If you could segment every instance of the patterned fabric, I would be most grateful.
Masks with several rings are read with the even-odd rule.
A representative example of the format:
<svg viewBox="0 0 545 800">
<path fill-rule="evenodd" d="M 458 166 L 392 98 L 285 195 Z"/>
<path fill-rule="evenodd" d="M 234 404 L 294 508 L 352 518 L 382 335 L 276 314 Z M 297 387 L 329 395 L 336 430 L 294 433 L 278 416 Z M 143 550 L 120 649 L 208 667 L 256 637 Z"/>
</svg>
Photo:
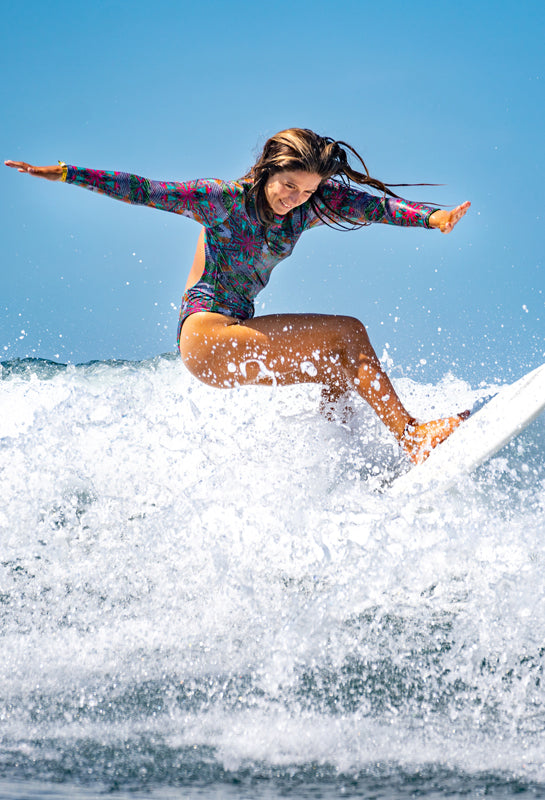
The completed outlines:
<svg viewBox="0 0 545 800">
<path fill-rule="evenodd" d="M 297 241 L 304 231 L 323 223 L 308 201 L 284 215 L 275 215 L 267 232 L 258 219 L 253 201 L 248 199 L 249 181 L 194 180 L 181 183 L 154 181 L 127 173 L 92 170 L 68 166 L 66 181 L 129 203 L 145 205 L 183 215 L 195 220 L 205 227 L 205 269 L 199 281 L 185 293 L 182 303 L 178 336 L 185 318 L 196 311 L 213 311 L 244 320 L 254 316 L 254 298 L 265 287 L 276 264 L 290 255 Z M 375 196 L 330 179 L 315 193 L 319 208 L 325 211 L 327 207 L 355 224 L 376 222 L 405 226 L 429 227 L 429 217 L 437 208 L 396 198 Z"/>
</svg>

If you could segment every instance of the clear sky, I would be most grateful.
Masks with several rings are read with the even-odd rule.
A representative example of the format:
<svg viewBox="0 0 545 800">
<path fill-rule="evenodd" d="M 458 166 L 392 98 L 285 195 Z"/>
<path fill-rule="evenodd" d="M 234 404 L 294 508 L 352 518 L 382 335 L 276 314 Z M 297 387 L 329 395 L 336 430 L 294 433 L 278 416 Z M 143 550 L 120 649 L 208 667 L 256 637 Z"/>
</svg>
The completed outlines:
<svg viewBox="0 0 545 800">
<path fill-rule="evenodd" d="M 380 356 L 387 342 L 394 362 L 426 378 L 452 371 L 471 380 L 515 376 L 545 360 L 544 202 L 545 4 L 542 0 L 522 0 L 517 5 L 486 0 L 434 4 L 280 0 L 270 3 L 168 0 L 96 0 L 86 4 L 77 0 L 28 1 L 4 4 L 0 37 L 2 121 L 1 157 L 41 164 L 62 160 L 79 166 L 123 170 L 159 179 L 237 178 L 250 166 L 266 138 L 281 128 L 300 125 L 351 143 L 362 153 L 372 174 L 387 182 L 434 182 L 442 186 L 403 190 L 408 198 L 452 205 L 471 199 L 472 209 L 451 235 L 377 225 L 350 234 L 321 229 L 304 235 L 291 258 L 278 266 L 267 289 L 258 299 L 257 313 L 309 311 L 353 314 L 365 322 Z M 72 362 L 112 358 L 143 358 L 174 349 L 178 307 L 195 246 L 199 226 L 175 215 L 133 207 L 69 186 L 40 181 L 1 167 L 0 359 L 32 356 Z"/>
</svg>

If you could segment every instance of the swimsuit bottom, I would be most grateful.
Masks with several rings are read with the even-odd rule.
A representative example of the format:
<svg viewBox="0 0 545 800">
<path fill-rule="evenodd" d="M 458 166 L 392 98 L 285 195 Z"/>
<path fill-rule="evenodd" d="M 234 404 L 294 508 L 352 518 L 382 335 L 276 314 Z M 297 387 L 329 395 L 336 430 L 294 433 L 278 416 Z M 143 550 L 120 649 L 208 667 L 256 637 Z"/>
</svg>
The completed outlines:
<svg viewBox="0 0 545 800">
<path fill-rule="evenodd" d="M 198 283 L 185 292 L 182 298 L 178 326 L 177 339 L 178 347 L 183 323 L 191 314 L 204 311 L 218 313 L 241 320 L 251 319 L 254 315 L 254 309 L 253 304 L 238 297 L 230 295 L 223 298 L 207 293 L 211 290 L 206 286 L 207 291 L 203 291 Z"/>
</svg>

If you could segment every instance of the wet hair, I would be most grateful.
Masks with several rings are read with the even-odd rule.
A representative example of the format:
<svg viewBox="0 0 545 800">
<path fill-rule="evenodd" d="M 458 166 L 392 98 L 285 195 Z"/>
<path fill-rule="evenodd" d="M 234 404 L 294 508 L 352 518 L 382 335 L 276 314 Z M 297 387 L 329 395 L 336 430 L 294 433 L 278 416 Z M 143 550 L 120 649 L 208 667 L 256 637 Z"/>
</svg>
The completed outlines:
<svg viewBox="0 0 545 800">
<path fill-rule="evenodd" d="M 319 175 L 322 183 L 308 200 L 316 214 L 324 223 L 334 227 L 353 229 L 367 223 L 356 224 L 332 209 L 324 198 L 321 189 L 322 184 L 329 179 L 334 178 L 347 185 L 351 183 L 367 186 L 394 197 L 399 197 L 386 184 L 370 176 L 367 166 L 357 151 L 345 142 L 322 136 L 308 129 L 290 128 L 276 134 L 268 139 L 257 161 L 244 177 L 252 183 L 248 193 L 248 199 L 253 198 L 259 220 L 265 227 L 269 227 L 273 220 L 273 212 L 268 203 L 265 192 L 266 183 L 271 176 L 280 171 L 302 171 Z M 356 158 L 363 171 L 354 168 L 349 162 L 348 152 Z"/>
</svg>

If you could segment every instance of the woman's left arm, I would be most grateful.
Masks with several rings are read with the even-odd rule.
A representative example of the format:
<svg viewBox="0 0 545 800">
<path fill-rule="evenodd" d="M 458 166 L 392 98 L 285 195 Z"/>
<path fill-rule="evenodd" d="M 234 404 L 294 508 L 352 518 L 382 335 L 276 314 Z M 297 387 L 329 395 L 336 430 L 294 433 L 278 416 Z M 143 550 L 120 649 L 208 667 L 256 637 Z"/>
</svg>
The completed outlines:
<svg viewBox="0 0 545 800">
<path fill-rule="evenodd" d="M 471 204 L 468 200 L 450 211 L 439 209 L 433 212 L 428 219 L 428 224 L 430 228 L 437 228 L 443 233 L 450 233 L 454 227 L 467 212 Z"/>
<path fill-rule="evenodd" d="M 406 200 L 395 196 L 379 196 L 365 192 L 359 187 L 349 186 L 330 180 L 320 187 L 320 194 L 328 210 L 333 212 L 341 222 L 351 222 L 356 225 L 370 223 L 383 223 L 406 227 L 415 227 L 438 228 L 443 232 L 448 233 L 467 211 L 471 203 L 467 202 L 450 211 L 444 210 L 428 204 Z M 321 223 L 324 220 L 313 219 L 308 227 Z"/>
</svg>

